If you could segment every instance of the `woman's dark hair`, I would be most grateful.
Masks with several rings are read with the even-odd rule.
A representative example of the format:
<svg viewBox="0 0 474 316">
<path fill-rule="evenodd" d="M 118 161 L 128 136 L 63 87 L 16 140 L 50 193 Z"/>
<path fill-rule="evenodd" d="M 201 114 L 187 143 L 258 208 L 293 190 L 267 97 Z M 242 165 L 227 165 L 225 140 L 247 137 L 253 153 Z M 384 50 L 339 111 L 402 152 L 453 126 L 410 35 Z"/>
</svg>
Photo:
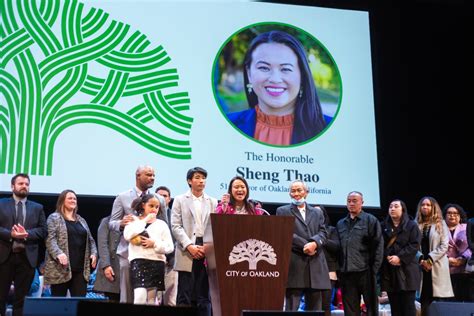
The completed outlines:
<svg viewBox="0 0 474 316">
<path fill-rule="evenodd" d="M 258 207 L 256 206 L 260 205 L 260 207 L 263 207 L 263 203 L 261 201 L 254 199 L 248 199 L 248 202 L 252 204 L 254 207 Z"/>
<path fill-rule="evenodd" d="M 235 200 L 232 194 L 232 188 L 234 181 L 239 180 L 243 182 L 247 190 L 244 201 L 244 206 L 248 213 L 250 214 L 254 214 L 255 212 L 255 208 L 253 204 L 249 201 L 249 187 L 247 182 L 244 177 L 239 176 L 235 176 L 230 180 L 228 188 L 228 192 L 230 196 L 230 204 L 234 206 L 235 208 Z"/>
<path fill-rule="evenodd" d="M 248 74 L 252 60 L 253 51 L 261 44 L 266 43 L 277 43 L 282 44 L 288 47 L 296 54 L 301 74 L 301 84 L 302 96 L 297 98 L 295 106 L 294 121 L 292 140 L 293 144 L 305 141 L 313 137 L 323 130 L 326 125 L 319 99 L 303 45 L 295 38 L 286 32 L 275 30 L 260 34 L 252 40 L 244 58 L 244 65 L 243 69 L 244 81 L 244 88 L 249 83 Z M 256 95 L 252 90 L 250 93 L 245 89 L 249 105 L 252 109 L 259 103 Z"/>
<path fill-rule="evenodd" d="M 140 216 L 143 214 L 144 210 L 144 204 L 146 204 L 149 200 L 153 198 L 157 198 L 155 194 L 144 194 L 144 195 L 137 198 L 132 201 L 131 205 L 131 209 L 134 210 L 137 215 Z"/>
<path fill-rule="evenodd" d="M 394 202 L 400 202 L 400 203 L 402 210 L 402 215 L 400 221 L 401 224 L 403 224 L 409 220 L 410 220 L 409 213 L 408 215 L 408 210 L 406 204 L 403 200 L 399 199 L 393 199 L 390 203 L 390 204 Z M 392 222 L 390 215 L 387 215 L 386 220 L 390 222 Z"/>
<path fill-rule="evenodd" d="M 453 203 L 448 203 L 450 204 L 445 205 L 443 209 L 443 217 L 446 218 L 446 214 L 448 209 L 452 207 L 453 208 L 455 208 L 458 212 L 460 216 L 460 222 L 458 223 L 466 223 L 467 221 L 467 215 L 464 209 L 460 205 Z"/>
</svg>

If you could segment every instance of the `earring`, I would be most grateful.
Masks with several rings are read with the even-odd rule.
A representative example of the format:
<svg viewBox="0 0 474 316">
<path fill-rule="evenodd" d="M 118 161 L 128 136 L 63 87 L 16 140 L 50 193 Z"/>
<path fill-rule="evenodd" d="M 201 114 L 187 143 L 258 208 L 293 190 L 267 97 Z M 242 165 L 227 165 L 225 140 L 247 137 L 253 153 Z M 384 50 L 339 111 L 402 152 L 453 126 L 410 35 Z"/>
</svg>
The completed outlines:
<svg viewBox="0 0 474 316">
<path fill-rule="evenodd" d="M 246 86 L 247 90 L 249 94 L 253 92 L 252 91 L 253 87 L 251 83 L 248 83 Z"/>
<path fill-rule="evenodd" d="M 303 93 L 303 89 L 301 88 L 299 92 L 299 98 L 302 98 Z"/>
</svg>

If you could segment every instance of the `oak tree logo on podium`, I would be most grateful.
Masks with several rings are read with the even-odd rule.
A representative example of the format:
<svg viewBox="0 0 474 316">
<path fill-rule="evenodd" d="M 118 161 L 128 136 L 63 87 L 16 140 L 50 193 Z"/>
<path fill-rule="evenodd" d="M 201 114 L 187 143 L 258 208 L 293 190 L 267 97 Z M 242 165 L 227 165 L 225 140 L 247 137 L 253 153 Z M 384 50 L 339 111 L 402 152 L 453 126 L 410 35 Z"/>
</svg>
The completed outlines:
<svg viewBox="0 0 474 316">
<path fill-rule="evenodd" d="M 262 260 L 267 262 L 273 265 L 277 265 L 277 256 L 272 246 L 264 241 L 253 239 L 248 239 L 234 246 L 229 256 L 229 260 L 230 266 L 240 262 L 248 261 L 249 265 L 249 270 L 257 270 L 257 263 Z"/>
</svg>

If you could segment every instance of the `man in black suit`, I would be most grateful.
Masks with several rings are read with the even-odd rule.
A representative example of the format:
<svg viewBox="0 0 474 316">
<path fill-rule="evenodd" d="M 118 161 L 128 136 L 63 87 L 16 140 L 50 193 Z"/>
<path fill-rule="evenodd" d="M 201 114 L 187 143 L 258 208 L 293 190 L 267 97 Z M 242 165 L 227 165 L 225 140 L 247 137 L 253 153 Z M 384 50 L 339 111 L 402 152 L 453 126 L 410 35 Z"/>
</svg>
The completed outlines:
<svg viewBox="0 0 474 316">
<path fill-rule="evenodd" d="M 324 224 L 325 220 L 322 211 L 307 204 L 305 200 L 308 193 L 308 189 L 305 183 L 299 179 L 291 183 L 290 190 L 291 204 L 279 207 L 276 211 L 276 215 L 283 216 L 295 216 L 295 222 L 293 235 L 291 256 L 286 293 L 286 301 L 285 309 L 289 311 L 297 311 L 303 294 L 305 298 L 305 310 L 315 310 L 321 291 L 331 289 L 331 285 L 329 277 L 329 273 L 322 245 L 326 244 L 327 234 Z M 330 315 L 330 308 L 327 306 L 325 315 Z"/>
<path fill-rule="evenodd" d="M 39 244 L 45 239 L 47 232 L 45 216 L 42 204 L 26 200 L 29 192 L 30 179 L 28 175 L 20 173 L 14 176 L 11 181 L 13 196 L 9 198 L 0 199 L 0 311 L 1 315 L 5 315 L 6 311 L 6 303 L 7 297 L 12 281 L 14 282 L 13 316 L 19 316 L 23 315 L 23 303 L 32 283 L 35 273 L 35 269 L 38 265 L 38 254 Z"/>
</svg>

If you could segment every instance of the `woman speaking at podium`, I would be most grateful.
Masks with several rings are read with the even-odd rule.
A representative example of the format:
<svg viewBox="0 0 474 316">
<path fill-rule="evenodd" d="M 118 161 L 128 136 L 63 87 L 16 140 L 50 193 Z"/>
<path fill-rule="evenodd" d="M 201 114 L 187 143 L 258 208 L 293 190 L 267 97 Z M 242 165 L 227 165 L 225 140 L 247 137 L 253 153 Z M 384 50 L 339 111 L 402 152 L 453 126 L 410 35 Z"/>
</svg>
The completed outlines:
<svg viewBox="0 0 474 316">
<path fill-rule="evenodd" d="M 255 215 L 262 215 L 267 212 L 261 208 L 255 207 L 249 200 L 249 187 L 247 182 L 244 177 L 236 176 L 231 179 L 228 188 L 228 192 L 223 195 L 221 200 L 218 204 L 216 208 L 216 214 L 232 214 Z"/>
</svg>

